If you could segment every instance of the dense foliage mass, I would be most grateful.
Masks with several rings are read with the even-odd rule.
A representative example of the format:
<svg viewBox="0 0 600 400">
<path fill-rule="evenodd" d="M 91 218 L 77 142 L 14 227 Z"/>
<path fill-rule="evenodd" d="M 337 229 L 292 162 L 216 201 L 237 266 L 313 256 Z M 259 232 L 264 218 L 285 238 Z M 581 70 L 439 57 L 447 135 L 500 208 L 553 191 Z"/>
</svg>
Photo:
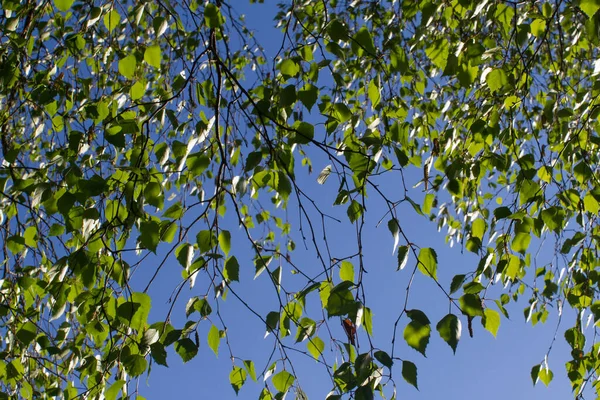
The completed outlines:
<svg viewBox="0 0 600 400">
<path fill-rule="evenodd" d="M 215 353 L 228 335 L 216 310 L 224 299 L 248 303 L 236 290 L 254 282 L 242 279 L 240 265 L 254 264 L 257 281 L 269 279 L 273 290 L 262 294 L 274 310 L 264 315 L 248 307 L 247 318 L 262 319 L 281 358 L 263 371 L 266 384 L 260 399 L 280 398 L 289 390 L 304 398 L 293 367 L 295 357 L 314 357 L 331 377 L 331 398 L 369 399 L 374 393 L 395 394 L 394 371 L 416 387 L 418 362 L 407 361 L 394 347 L 374 348 L 362 245 L 366 209 L 378 198 L 388 209 L 376 211 L 392 233 L 401 273 L 433 280 L 451 304 L 447 315 L 437 322 L 407 303 L 398 313 L 398 338 L 425 355 L 428 340 L 444 340 L 456 351 L 462 327 L 479 321 L 495 335 L 508 303 L 522 299 L 527 319 L 534 324 L 569 306 L 579 315 L 563 335 L 573 351 L 565 369 L 575 396 L 595 395 L 600 362 L 595 323 L 600 317 L 599 284 L 600 223 L 599 146 L 600 3 L 595 0 L 507 1 L 490 0 L 404 1 L 294 0 L 278 6 L 279 49 L 267 55 L 245 24 L 238 1 L 160 0 L 153 1 L 3 0 L 0 21 L 0 214 L 2 253 L 0 297 L 0 389 L 2 398 L 114 398 L 136 394 L 133 382 L 154 363 L 164 365 L 171 348 L 186 362 L 198 353 L 200 324 L 210 324 L 207 341 Z M 448 282 L 437 281 L 437 252 L 425 243 L 414 243 L 398 215 L 398 206 L 406 204 L 446 232 L 448 240 L 481 258 Z M 165 264 L 181 264 L 182 280 L 173 293 L 171 310 L 185 306 L 188 323 L 176 325 L 169 316 L 150 321 L 151 290 Z M 341 207 L 355 235 L 345 254 L 331 254 L 324 232 L 331 220 L 321 205 Z M 299 176 L 311 170 L 314 159 L 326 160 L 327 167 L 313 176 L 319 183 L 339 187 L 333 199 L 306 191 Z M 235 357 L 230 382 L 236 391 L 261 373 L 253 361 Z M 295 263 L 296 240 L 319 258 L 309 266 Z M 554 375 L 545 362 L 532 367 L 532 380 L 548 383 Z M 153 277 L 141 285 L 132 274 L 150 259 Z M 231 242 L 243 241 L 254 257 L 242 260 Z M 404 185 L 404 173 L 423 176 L 417 190 Z M 303 285 L 286 288 L 281 279 L 293 272 Z M 348 338 L 326 327 L 342 319 Z M 191 284 L 207 295 L 183 298 Z M 543 262 L 534 262 L 542 246 L 547 257 Z M 325 347 L 336 346 L 337 365 Z M 322 307 L 306 307 L 308 300 Z"/>
</svg>

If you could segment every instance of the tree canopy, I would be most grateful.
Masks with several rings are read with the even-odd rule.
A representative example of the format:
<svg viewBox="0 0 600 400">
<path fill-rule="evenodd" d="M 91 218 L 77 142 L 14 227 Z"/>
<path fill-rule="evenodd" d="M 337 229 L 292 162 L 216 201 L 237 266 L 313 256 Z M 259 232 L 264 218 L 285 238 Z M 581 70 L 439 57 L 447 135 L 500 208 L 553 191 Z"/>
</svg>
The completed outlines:
<svg viewBox="0 0 600 400">
<path fill-rule="evenodd" d="M 135 380 L 176 353 L 186 362 L 196 356 L 201 339 L 216 353 L 229 340 L 221 302 L 241 302 L 250 318 L 262 321 L 278 357 L 251 361 L 232 352 L 231 384 L 235 392 L 262 376 L 266 382 L 259 399 L 282 398 L 288 392 L 306 398 L 293 366 L 296 357 L 313 357 L 332 383 L 329 399 L 393 397 L 403 380 L 417 387 L 418 360 L 397 350 L 401 340 L 425 356 L 429 340 L 443 340 L 456 352 L 464 325 L 467 333 L 477 321 L 495 335 L 510 303 L 519 302 L 529 323 L 536 324 L 568 307 L 578 315 L 561 333 L 572 350 L 567 367 L 550 369 L 547 360 L 531 367 L 532 380 L 548 384 L 556 373 L 568 375 L 575 397 L 597 396 L 600 361 L 596 322 L 600 319 L 599 129 L 600 101 L 600 4 L 597 0 L 511 1 L 487 0 L 403 1 L 291 0 L 278 5 L 275 22 L 281 33 L 275 51 L 267 51 L 245 22 L 243 9 L 268 6 L 221 0 L 92 1 L 86 0 L 2 0 L 0 47 L 0 240 L 3 245 L 0 284 L 0 398 L 116 398 L 136 395 Z M 395 309 L 371 310 L 362 250 L 367 212 L 389 229 L 399 273 L 407 275 L 406 302 Z M 406 207 L 445 232 L 447 242 L 474 254 L 481 261 L 460 267 L 451 281 L 437 279 L 444 264 L 430 244 L 414 242 L 400 212 Z M 430 280 L 447 301 L 445 317 L 434 321 L 408 299 L 413 280 Z M 161 273 L 182 277 L 173 291 L 168 315 L 151 319 L 152 289 L 161 286 Z M 372 344 L 373 312 L 397 314 L 393 340 L 385 349 Z M 270 289 L 259 294 L 272 310 L 264 313 L 252 307 L 244 290 L 266 279 Z M 335 224 L 348 232 L 346 249 L 331 249 L 326 231 Z M 296 262 L 299 251 L 312 253 L 316 261 L 308 265 Z M 184 309 L 187 321 L 179 323 L 171 314 Z M 420 183 L 412 188 L 405 177 L 418 175 Z M 207 337 L 199 338 L 199 326 L 210 326 Z M 306 176 L 328 190 L 316 191 Z M 340 320 L 348 337 L 340 337 Z"/>
</svg>

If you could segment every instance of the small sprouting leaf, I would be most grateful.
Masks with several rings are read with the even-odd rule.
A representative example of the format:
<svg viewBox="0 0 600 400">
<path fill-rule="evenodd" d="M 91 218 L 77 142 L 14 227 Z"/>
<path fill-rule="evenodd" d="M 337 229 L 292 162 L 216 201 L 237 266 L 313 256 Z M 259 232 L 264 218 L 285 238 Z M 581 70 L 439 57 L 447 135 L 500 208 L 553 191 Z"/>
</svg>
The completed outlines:
<svg viewBox="0 0 600 400">
<path fill-rule="evenodd" d="M 234 366 L 229 376 L 230 383 L 237 395 L 239 391 L 244 384 L 246 379 L 247 374 L 245 370 L 240 367 Z"/>
<path fill-rule="evenodd" d="M 118 69 L 121 75 L 128 79 L 132 79 L 135 73 L 137 65 L 137 61 L 135 55 L 129 55 L 121 59 L 118 63 Z"/>
<path fill-rule="evenodd" d="M 278 391 L 284 393 L 288 391 L 288 390 L 293 384 L 295 380 L 294 376 L 285 370 L 280 372 L 273 376 L 272 380 L 275 387 Z"/>
<path fill-rule="evenodd" d="M 307 348 L 310 354 L 317 360 L 323 352 L 325 345 L 323 341 L 323 340 L 316 336 L 314 337 L 309 339 L 307 343 Z"/>
<path fill-rule="evenodd" d="M 436 326 L 436 328 L 439 333 L 441 337 L 452 349 L 455 354 L 457 346 L 459 340 L 461 336 L 461 324 L 460 320 L 456 315 L 452 314 L 448 314 L 440 320 Z"/>
<path fill-rule="evenodd" d="M 553 378 L 553 372 L 550 370 L 546 368 L 542 367 L 539 371 L 538 378 L 543 382 L 545 386 L 549 386 L 549 385 Z"/>
<path fill-rule="evenodd" d="M 151 46 L 147 47 L 144 53 L 144 59 L 147 63 L 153 67 L 158 68 L 160 68 L 161 64 L 161 51 L 160 46 L 156 45 Z"/>
<path fill-rule="evenodd" d="M 422 248 L 419 253 L 418 260 L 418 269 L 426 276 L 434 278 L 432 279 L 437 279 L 437 255 L 434 249 L 430 248 Z"/>
<path fill-rule="evenodd" d="M 415 364 L 409 361 L 404 360 L 402 364 L 402 375 L 405 380 L 410 384 L 414 386 L 417 390 L 418 389 L 417 378 L 417 368 Z"/>
<path fill-rule="evenodd" d="M 498 312 L 487 307 L 484 311 L 484 316 L 482 320 L 483 325 L 485 329 L 489 331 L 495 337 L 496 337 L 500 324 L 500 316 Z"/>
<path fill-rule="evenodd" d="M 406 265 L 408 261 L 409 255 L 409 250 L 408 246 L 399 246 L 398 249 L 398 265 L 397 270 L 403 270 Z"/>
<path fill-rule="evenodd" d="M 405 340 L 409 346 L 423 354 L 425 357 L 425 351 L 429 341 L 430 335 L 431 330 L 430 325 L 424 325 L 417 321 L 413 319 L 406 327 L 403 335 Z"/>
<path fill-rule="evenodd" d="M 214 352 L 217 357 L 218 355 L 218 350 L 220 343 L 221 336 L 218 328 L 214 325 L 212 325 L 208 333 L 207 339 L 209 347 Z"/>
<path fill-rule="evenodd" d="M 392 358 L 385 352 L 380 350 L 374 353 L 374 357 L 383 365 L 390 369 L 392 368 L 393 362 Z"/>
</svg>

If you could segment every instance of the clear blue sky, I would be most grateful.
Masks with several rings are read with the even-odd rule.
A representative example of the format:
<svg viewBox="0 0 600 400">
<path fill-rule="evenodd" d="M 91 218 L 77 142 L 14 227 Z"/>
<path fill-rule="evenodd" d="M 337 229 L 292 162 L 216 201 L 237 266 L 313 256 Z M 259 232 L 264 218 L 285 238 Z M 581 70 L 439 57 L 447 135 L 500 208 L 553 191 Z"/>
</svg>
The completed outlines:
<svg viewBox="0 0 600 400">
<path fill-rule="evenodd" d="M 448 302 L 432 281 L 418 274 L 412 289 L 408 308 L 422 309 L 432 321 L 433 330 L 426 358 L 403 344 L 402 333 L 406 321 L 401 322 L 397 338 L 400 343 L 396 355 L 416 363 L 419 371 L 419 392 L 403 380 L 400 367 L 395 367 L 393 376 L 398 388 L 398 398 L 425 399 L 545 399 L 568 399 L 572 396 L 564 365 L 569 356 L 569 350 L 562 336 L 565 328 L 560 328 L 549 361 L 555 377 L 548 389 L 541 382 L 534 388 L 529 374 L 532 366 L 542 361 L 552 341 L 556 326 L 556 315 L 552 314 L 546 324 L 533 327 L 525 322 L 523 315 L 524 303 L 508 305 L 511 320 L 502 319 L 498 337 L 494 337 L 476 321 L 474 325 L 474 338 L 469 338 L 463 318 L 463 335 L 455 355 L 435 330 L 435 323 L 448 312 Z M 377 228 L 377 223 L 383 215 L 383 205 L 373 196 L 369 199 L 364 236 L 364 254 L 368 273 L 365 278 L 368 304 L 374 312 L 374 345 L 389 352 L 393 324 L 404 304 L 405 290 L 415 258 L 410 258 L 408 267 L 398 273 L 396 256 L 392 254 L 393 240 L 387 228 L 387 219 Z M 149 399 L 179 398 L 236 399 L 228 378 L 232 365 L 227 348 L 223 340 L 218 359 L 207 346 L 206 336 L 211 323 L 202 321 L 200 331 L 201 346 L 196 358 L 184 365 L 179 357 L 171 352 L 168 358 L 170 369 L 154 364 L 149 380 L 141 379 L 139 392 Z M 259 375 L 266 365 L 266 359 L 273 347 L 272 337 L 264 338 L 265 326 L 230 294 L 221 305 L 233 352 L 238 357 L 255 360 Z M 454 274 L 472 270 L 478 259 L 459 248 L 449 248 L 444 241 L 444 232 L 437 232 L 435 224 L 415 214 L 411 207 L 405 206 L 402 210 L 400 222 L 412 241 L 422 246 L 432 247 L 437 251 L 439 280 L 447 287 Z M 248 244 L 234 237 L 232 248 L 241 265 L 240 282 L 232 287 L 264 316 L 275 307 L 264 297 L 273 289 L 266 274 L 253 281 L 254 269 Z M 256 31 L 259 40 L 271 55 L 281 44 L 282 34 L 273 28 L 274 3 L 251 6 L 244 2 L 239 6 L 247 16 L 248 25 Z M 294 360 L 302 387 L 310 399 L 323 399 L 332 388 L 324 368 L 308 357 L 298 357 Z M 327 163 L 318 157 L 314 160 L 315 174 L 300 173 L 298 177 L 300 185 L 319 202 L 330 208 L 325 211 L 345 219 L 346 207 L 329 207 L 335 197 L 337 183 L 332 180 L 320 187 L 316 182 L 316 175 Z M 159 274 L 161 285 L 153 288 L 150 293 L 153 297 L 151 320 L 163 318 L 170 306 L 167 302 L 171 290 L 180 280 L 180 268 L 175 261 Z M 337 226 L 332 222 L 328 235 L 333 254 L 354 253 L 356 242 L 347 222 Z M 297 249 L 293 260 L 306 268 L 319 267 L 313 253 L 302 251 L 302 239 L 296 235 Z M 187 297 L 201 294 L 198 289 L 189 290 L 186 286 L 174 315 L 175 325 L 181 326 L 185 320 L 184 308 Z M 236 398 L 256 400 L 264 384 L 259 376 L 259 383 L 247 382 Z M 344 334 L 336 317 L 329 322 L 333 335 L 343 340 Z M 293 200 L 287 213 L 293 222 L 298 217 Z M 145 282 L 152 267 L 134 276 L 140 282 Z M 412 185 L 421 178 L 410 173 L 406 176 Z M 400 182 L 388 179 L 379 184 L 400 186 Z M 422 195 L 420 186 L 410 193 L 417 199 Z M 224 221 L 231 231 L 236 231 L 235 221 Z M 367 351 L 366 336 L 362 332 L 359 340 Z M 293 282 L 294 275 L 284 274 L 284 282 Z M 566 311 L 564 317 L 569 324 L 574 317 Z M 326 342 L 325 353 L 331 352 L 331 343 Z"/>
</svg>

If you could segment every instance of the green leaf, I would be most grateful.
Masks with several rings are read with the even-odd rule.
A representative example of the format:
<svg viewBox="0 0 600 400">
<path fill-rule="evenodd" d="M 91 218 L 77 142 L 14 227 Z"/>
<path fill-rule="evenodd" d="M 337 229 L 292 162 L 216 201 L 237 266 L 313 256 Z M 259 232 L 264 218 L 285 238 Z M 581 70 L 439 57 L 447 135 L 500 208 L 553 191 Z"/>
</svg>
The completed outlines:
<svg viewBox="0 0 600 400">
<path fill-rule="evenodd" d="M 206 230 L 201 230 L 197 235 L 196 239 L 201 253 L 207 252 L 213 249 L 217 242 L 216 238 L 212 231 Z"/>
<path fill-rule="evenodd" d="M 175 250 L 176 257 L 182 267 L 185 269 L 189 268 L 192 262 L 194 248 L 188 243 L 183 243 Z"/>
<path fill-rule="evenodd" d="M 425 195 L 425 196 L 422 207 L 421 207 L 423 214 L 428 215 L 430 214 L 432 209 L 435 198 L 435 194 L 429 193 Z"/>
<path fill-rule="evenodd" d="M 456 293 L 455 292 L 459 289 L 460 289 L 464 281 L 466 275 L 460 274 L 459 275 L 455 275 L 452 280 L 450 287 L 450 294 Z"/>
<path fill-rule="evenodd" d="M 35 324 L 30 321 L 24 323 L 16 333 L 17 339 L 21 342 L 26 346 L 27 346 L 34 340 L 37 335 L 37 328 Z"/>
<path fill-rule="evenodd" d="M 209 28 L 213 29 L 222 26 L 225 22 L 225 17 L 221 14 L 220 10 L 215 4 L 210 3 L 205 6 L 204 13 L 205 22 Z"/>
<path fill-rule="evenodd" d="M 147 47 L 144 53 L 144 59 L 147 63 L 153 67 L 158 68 L 160 68 L 161 64 L 161 51 L 160 46 L 156 45 L 151 46 Z"/>
<path fill-rule="evenodd" d="M 235 256 L 231 256 L 225 263 L 225 267 L 223 271 L 224 278 L 230 281 L 238 281 L 239 283 L 239 264 Z"/>
<path fill-rule="evenodd" d="M 137 377 L 145 372 L 147 367 L 147 362 L 144 356 L 137 354 L 133 354 L 122 358 L 122 362 L 126 372 L 133 377 Z"/>
<path fill-rule="evenodd" d="M 417 321 L 413 320 L 405 328 L 403 336 L 408 345 L 414 349 L 418 351 L 425 356 L 425 351 L 427 346 L 429 342 L 430 334 L 431 330 L 430 325 L 424 325 Z"/>
<path fill-rule="evenodd" d="M 126 382 L 125 380 L 117 380 L 105 391 L 104 395 L 106 400 L 116 400 L 117 396 Z"/>
<path fill-rule="evenodd" d="M 134 76 L 136 71 L 137 63 L 136 57 L 133 55 L 129 55 L 119 60 L 118 65 L 118 69 L 121 75 L 128 79 L 132 79 Z"/>
<path fill-rule="evenodd" d="M 352 282 L 344 281 L 343 282 L 335 286 L 331 291 L 328 296 L 326 309 L 329 317 L 334 316 L 342 316 L 350 313 L 355 305 L 354 297 L 348 288 L 352 285 Z"/>
<path fill-rule="evenodd" d="M 159 343 L 154 343 L 150 346 L 151 350 L 151 355 L 154 361 L 160 365 L 167 366 L 168 366 L 166 359 L 167 357 L 167 353 L 163 344 Z"/>
<path fill-rule="evenodd" d="M 495 338 L 500 325 L 500 317 L 499 313 L 492 309 L 486 308 L 484 311 L 484 316 L 482 320 L 483 325 L 485 329 L 489 331 Z"/>
<path fill-rule="evenodd" d="M 455 354 L 457 345 L 460 339 L 462 330 L 461 325 L 460 319 L 456 315 L 452 314 L 448 314 L 440 320 L 436 326 L 437 331 L 439 332 L 440 336 L 452 349 Z"/>
<path fill-rule="evenodd" d="M 306 144 L 310 143 L 314 136 L 314 127 L 312 124 L 302 121 L 303 122 L 298 122 L 294 124 L 295 133 L 293 137 L 289 138 L 291 143 Z"/>
<path fill-rule="evenodd" d="M 538 378 L 543 382 L 545 386 L 549 386 L 549 385 L 553 378 L 553 373 L 551 370 L 542 367 L 539 371 Z"/>
<path fill-rule="evenodd" d="M 230 371 L 229 380 L 231 385 L 236 393 L 238 395 L 239 391 L 244 384 L 246 380 L 247 374 L 245 370 L 240 367 L 234 366 L 231 372 Z"/>
<path fill-rule="evenodd" d="M 299 73 L 300 69 L 300 67 L 297 62 L 291 59 L 285 59 L 279 66 L 279 68 L 281 72 L 284 76 L 290 77 L 294 77 Z"/>
<path fill-rule="evenodd" d="M 339 274 L 342 281 L 348 281 L 353 282 L 354 280 L 354 268 L 352 263 L 348 261 L 342 261 Z"/>
<path fill-rule="evenodd" d="M 459 298 L 460 309 L 467 315 L 472 317 L 477 316 L 484 316 L 484 313 L 482 305 L 481 298 L 476 294 L 466 294 Z"/>
<path fill-rule="evenodd" d="M 372 318 L 372 312 L 370 308 L 368 307 L 364 307 L 363 310 L 362 320 L 362 324 L 365 330 L 369 335 L 373 335 Z"/>
<path fill-rule="evenodd" d="M 256 382 L 257 380 L 255 368 L 253 361 L 249 360 L 246 360 L 243 362 L 246 369 L 252 380 Z"/>
<path fill-rule="evenodd" d="M 494 69 L 486 75 L 486 82 L 491 92 L 493 93 L 498 91 L 508 84 L 508 79 L 504 70 L 500 69 Z"/>
<path fill-rule="evenodd" d="M 387 367 L 389 369 L 391 369 L 393 365 L 393 361 L 391 357 L 385 352 L 381 350 L 379 350 L 374 353 L 374 357 L 383 365 Z"/>
<path fill-rule="evenodd" d="M 114 9 L 112 9 L 104 15 L 103 19 L 103 23 L 110 33 L 116 28 L 119 26 L 121 18 L 120 14 Z"/>
<path fill-rule="evenodd" d="M 376 108 L 380 102 L 381 98 L 381 95 L 379 87 L 376 81 L 372 79 L 369 83 L 368 88 L 368 96 L 370 100 L 372 105 L 372 109 L 376 109 Z"/>
<path fill-rule="evenodd" d="M 297 96 L 298 98 L 306 108 L 310 112 L 312 108 L 318 99 L 319 93 L 319 89 L 315 86 L 309 83 L 307 83 L 300 91 L 299 89 Z"/>
<path fill-rule="evenodd" d="M 218 240 L 218 242 L 221 249 L 225 254 L 226 256 L 228 255 L 231 248 L 231 235 L 229 231 L 223 230 L 219 233 Z"/>
<path fill-rule="evenodd" d="M 434 249 L 430 248 L 421 248 L 418 257 L 418 268 L 425 276 L 430 277 L 437 280 L 437 255 Z"/>
<path fill-rule="evenodd" d="M 208 341 L 209 348 L 214 352 L 217 357 L 218 355 L 218 350 L 220 343 L 221 336 L 219 330 L 215 325 L 211 325 L 211 327 L 209 330 L 207 339 Z"/>
<path fill-rule="evenodd" d="M 591 19 L 596 13 L 600 8 L 600 1 L 596 0 L 581 0 L 579 4 L 579 6 L 584 13 Z"/>
<path fill-rule="evenodd" d="M 312 356 L 317 360 L 323 352 L 325 345 L 323 341 L 323 340 L 316 336 L 315 336 L 311 338 L 310 338 L 307 343 L 307 349 Z"/>
<path fill-rule="evenodd" d="M 295 380 L 294 376 L 288 372 L 284 370 L 273 376 L 272 381 L 274 386 L 279 392 L 286 393 L 293 384 Z"/>
<path fill-rule="evenodd" d="M 415 364 L 409 361 L 405 360 L 402 363 L 402 375 L 403 377 L 406 381 L 407 382 L 412 385 L 418 390 L 417 377 L 417 368 Z"/>
<path fill-rule="evenodd" d="M 397 269 L 398 271 L 404 269 L 408 261 L 409 255 L 409 250 L 408 246 L 399 246 L 398 249 L 398 265 Z"/>
<path fill-rule="evenodd" d="M 591 193 L 587 193 L 584 198 L 584 207 L 585 211 L 589 212 L 597 216 L 600 210 L 600 205 L 598 202 Z"/>
<path fill-rule="evenodd" d="M 370 56 L 374 56 L 377 54 L 374 43 L 373 39 L 369 30 L 366 26 L 362 26 L 352 38 L 351 46 L 353 51 L 356 55 L 360 57 L 366 54 L 366 55 Z"/>
<path fill-rule="evenodd" d="M 177 340 L 174 346 L 175 350 L 180 356 L 183 362 L 185 363 L 189 361 L 195 357 L 198 352 L 198 348 L 194 342 L 189 338 L 183 338 L 178 340 Z"/>
<path fill-rule="evenodd" d="M 143 222 L 140 225 L 140 231 L 141 233 L 139 239 L 140 243 L 143 247 L 148 249 L 155 253 L 158 245 L 160 241 L 160 227 L 157 222 L 153 221 Z"/>
<path fill-rule="evenodd" d="M 139 292 L 134 292 L 131 296 L 131 300 L 124 301 L 117 307 L 117 316 L 122 323 L 138 331 L 143 331 L 141 330 L 147 326 L 147 320 L 151 307 L 151 299 L 149 295 Z"/>
<path fill-rule="evenodd" d="M 352 223 L 356 222 L 361 216 L 363 212 L 363 208 L 362 205 L 355 200 L 352 200 L 352 201 L 347 210 L 347 214 L 350 221 Z"/>
<path fill-rule="evenodd" d="M 448 60 L 449 50 L 449 44 L 447 40 L 442 39 L 434 41 L 430 46 L 426 47 L 426 54 L 427 56 L 437 68 L 443 71 L 445 68 Z"/>
<path fill-rule="evenodd" d="M 54 0 L 54 3 L 57 9 L 58 8 L 60 11 L 65 12 L 66 12 L 70 10 L 72 5 L 74 2 L 74 0 Z"/>
</svg>

